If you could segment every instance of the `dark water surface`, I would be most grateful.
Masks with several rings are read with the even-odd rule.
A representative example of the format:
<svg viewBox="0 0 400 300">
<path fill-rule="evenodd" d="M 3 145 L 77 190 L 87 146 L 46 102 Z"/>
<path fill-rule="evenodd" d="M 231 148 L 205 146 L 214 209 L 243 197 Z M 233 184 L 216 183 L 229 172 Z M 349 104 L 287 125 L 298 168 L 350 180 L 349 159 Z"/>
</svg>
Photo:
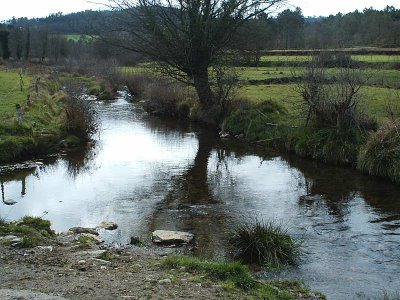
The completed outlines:
<svg viewBox="0 0 400 300">
<path fill-rule="evenodd" d="M 303 280 L 313 288 L 326 293 L 329 299 L 355 299 L 360 292 L 369 296 L 380 295 L 383 291 L 394 292 L 400 288 L 400 187 L 350 170 L 332 167 L 297 158 L 269 154 L 237 142 L 221 140 L 211 132 L 191 125 L 167 121 L 148 116 L 138 107 L 122 99 L 111 102 L 95 102 L 102 121 L 102 129 L 99 144 L 90 151 L 46 159 L 41 167 L 17 172 L 0 173 L 0 180 L 3 186 L 5 201 L 18 201 L 15 205 L 0 204 L 0 217 L 13 221 L 26 215 L 43 216 L 52 221 L 55 231 L 64 231 L 73 226 L 95 226 L 103 220 L 116 221 L 119 225 L 118 230 L 105 236 L 107 242 L 128 243 L 131 236 L 138 235 L 148 239 L 151 231 L 158 229 L 192 231 L 196 236 L 196 255 L 211 256 L 227 255 L 226 241 L 232 229 L 246 219 L 263 218 L 274 218 L 287 226 L 292 234 L 304 240 L 304 256 L 299 266 L 270 276 Z"/>
</svg>

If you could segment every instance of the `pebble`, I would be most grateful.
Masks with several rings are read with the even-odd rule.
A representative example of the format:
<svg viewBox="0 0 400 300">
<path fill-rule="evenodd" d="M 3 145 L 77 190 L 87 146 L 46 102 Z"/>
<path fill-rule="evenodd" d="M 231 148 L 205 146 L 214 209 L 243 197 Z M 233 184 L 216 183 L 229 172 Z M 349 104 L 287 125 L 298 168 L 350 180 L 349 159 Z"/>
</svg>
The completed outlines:
<svg viewBox="0 0 400 300">
<path fill-rule="evenodd" d="M 163 279 L 158 281 L 159 284 L 162 285 L 167 285 L 172 284 L 172 281 L 171 280 L 167 278 L 168 279 Z"/>
</svg>

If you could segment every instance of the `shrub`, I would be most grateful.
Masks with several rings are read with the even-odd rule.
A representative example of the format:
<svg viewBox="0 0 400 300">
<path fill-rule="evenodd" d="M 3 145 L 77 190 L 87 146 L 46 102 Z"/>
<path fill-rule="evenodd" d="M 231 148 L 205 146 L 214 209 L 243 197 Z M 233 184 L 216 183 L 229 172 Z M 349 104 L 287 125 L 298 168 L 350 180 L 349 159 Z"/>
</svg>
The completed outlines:
<svg viewBox="0 0 400 300">
<path fill-rule="evenodd" d="M 97 115 L 95 111 L 92 106 L 92 102 L 86 100 L 76 93 L 72 93 L 63 99 L 66 115 L 66 127 L 68 133 L 77 136 L 80 140 L 85 141 L 89 140 L 93 134 L 97 132 L 100 126 L 99 120 Z"/>
<path fill-rule="evenodd" d="M 256 220 L 254 224 L 250 223 L 246 223 L 236 229 L 230 242 L 236 251 L 238 257 L 248 263 L 254 263 L 271 267 L 280 267 L 284 265 L 293 265 L 297 263 L 300 255 L 300 243 L 294 240 L 287 232 L 287 230 L 273 220 L 265 221 Z"/>
<path fill-rule="evenodd" d="M 133 97 L 136 98 L 142 98 L 145 94 L 148 85 L 155 81 L 154 76 L 151 75 L 146 73 L 132 74 L 127 73 L 129 74 L 125 74 L 121 75 L 122 79 L 121 79 L 125 84 L 127 86 L 128 90 Z"/>
<path fill-rule="evenodd" d="M 374 175 L 388 178 L 395 182 L 400 183 L 400 122 L 390 122 L 390 123 L 382 127 L 375 133 L 371 135 L 366 144 L 360 151 L 357 164 L 357 168 L 372 175 Z"/>
</svg>

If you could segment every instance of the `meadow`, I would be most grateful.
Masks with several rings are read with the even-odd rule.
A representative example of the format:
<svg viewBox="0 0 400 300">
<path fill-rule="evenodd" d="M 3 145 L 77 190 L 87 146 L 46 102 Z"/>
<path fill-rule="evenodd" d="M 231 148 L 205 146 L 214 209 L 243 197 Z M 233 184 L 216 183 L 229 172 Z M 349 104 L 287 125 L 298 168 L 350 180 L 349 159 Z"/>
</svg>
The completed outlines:
<svg viewBox="0 0 400 300">
<path fill-rule="evenodd" d="M 60 101 L 61 95 L 57 93 L 58 89 L 51 82 L 44 78 L 41 78 L 38 88 L 38 94 L 33 83 L 36 82 L 37 77 L 28 73 L 23 73 L 22 78 L 24 83 L 21 89 L 19 72 L 15 70 L 0 69 L 0 162 L 8 161 L 18 158 L 28 152 L 40 152 L 50 147 L 59 139 L 62 134 L 64 123 L 63 109 Z M 23 116 L 21 125 L 18 124 L 16 107 L 17 103 L 20 106 Z M 31 104 L 27 104 L 27 99 L 28 93 L 31 97 Z"/>
</svg>

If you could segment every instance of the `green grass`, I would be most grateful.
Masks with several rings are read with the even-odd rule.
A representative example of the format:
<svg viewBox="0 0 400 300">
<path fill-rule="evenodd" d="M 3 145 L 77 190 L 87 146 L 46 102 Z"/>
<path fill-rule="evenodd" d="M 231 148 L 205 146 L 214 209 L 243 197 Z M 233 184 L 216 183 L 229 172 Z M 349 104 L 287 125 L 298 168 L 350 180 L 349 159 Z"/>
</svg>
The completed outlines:
<svg viewBox="0 0 400 300">
<path fill-rule="evenodd" d="M 56 87 L 52 81 L 42 76 L 38 94 L 37 96 L 31 84 L 34 77 L 28 74 L 23 75 L 25 86 L 24 84 L 22 92 L 19 88 L 19 76 L 17 70 L 8 70 L 0 69 L 0 162 L 4 162 L 19 158 L 22 154 L 32 153 L 36 151 L 44 151 L 53 146 L 63 133 L 64 125 L 64 116 L 61 101 L 63 94 L 58 91 L 58 87 Z M 23 123 L 20 127 L 17 122 L 16 109 L 16 103 L 21 106 L 23 113 Z M 31 94 L 32 105 L 27 106 L 26 99 L 28 94 Z"/>
<path fill-rule="evenodd" d="M 0 236 L 11 235 L 15 235 L 22 238 L 22 243 L 17 246 L 24 248 L 31 248 L 36 246 L 41 243 L 45 243 L 47 239 L 54 236 L 55 234 L 51 228 L 51 224 L 49 221 L 36 217 L 27 216 L 16 222 L 7 223 L 3 219 L 0 223 Z"/>
<path fill-rule="evenodd" d="M 351 58 L 356 61 L 374 63 L 383 63 L 400 62 L 400 55 L 386 55 L 370 54 L 365 55 L 351 55 Z M 311 56 L 303 55 L 269 55 L 265 56 L 262 56 L 261 59 L 262 62 L 305 62 L 311 59 Z"/>
<path fill-rule="evenodd" d="M 287 109 L 287 120 L 281 120 L 285 124 L 296 125 L 300 125 L 304 123 L 304 107 L 300 95 L 297 93 L 295 84 L 273 84 L 271 85 L 244 85 L 239 90 L 239 97 L 244 97 L 256 104 L 268 99 L 276 101 Z M 373 117 L 377 120 L 379 124 L 384 124 L 387 122 L 388 118 L 386 107 L 387 101 L 395 98 L 400 92 L 393 89 L 378 87 L 366 86 L 361 89 L 359 97 L 362 111 L 368 115 Z"/>
<path fill-rule="evenodd" d="M 253 223 L 246 223 L 238 227 L 234 232 L 230 242 L 233 246 L 239 258 L 246 262 L 253 264 L 254 263 L 273 268 L 280 268 L 286 265 L 293 265 L 297 264 L 300 254 L 300 243 L 294 240 L 283 226 L 273 220 L 265 221 L 257 220 Z"/>
<path fill-rule="evenodd" d="M 167 268 L 171 268 L 175 269 L 184 267 L 185 271 L 200 274 L 200 278 L 205 277 L 213 282 L 218 281 L 224 284 L 225 289 L 237 289 L 247 294 L 247 297 L 259 299 L 297 299 L 300 297 L 303 299 L 311 299 L 314 294 L 307 288 L 303 285 L 297 282 L 282 281 L 280 282 L 275 281 L 263 282 L 256 280 L 246 267 L 238 262 L 232 262 L 213 260 L 207 260 L 186 256 L 169 256 L 163 261 L 163 266 Z M 318 294 L 317 298 L 312 299 L 325 299 L 324 295 Z"/>
<path fill-rule="evenodd" d="M 400 183 L 400 126 L 399 122 L 391 122 L 380 128 L 377 132 L 372 134 L 366 144 L 361 149 L 357 165 L 358 169 L 363 171 L 372 175 L 388 178 L 394 182 Z"/>
<path fill-rule="evenodd" d="M 371 54 L 369 55 L 352 55 L 352 59 L 356 61 L 366 62 L 379 63 L 385 63 L 396 62 L 400 62 L 400 55 L 381 55 Z"/>
<path fill-rule="evenodd" d="M 68 34 L 70 35 L 65 35 L 66 39 L 72 41 L 76 42 L 80 41 L 88 43 L 93 42 L 97 38 L 96 36 L 86 35 L 72 34 Z"/>
</svg>

